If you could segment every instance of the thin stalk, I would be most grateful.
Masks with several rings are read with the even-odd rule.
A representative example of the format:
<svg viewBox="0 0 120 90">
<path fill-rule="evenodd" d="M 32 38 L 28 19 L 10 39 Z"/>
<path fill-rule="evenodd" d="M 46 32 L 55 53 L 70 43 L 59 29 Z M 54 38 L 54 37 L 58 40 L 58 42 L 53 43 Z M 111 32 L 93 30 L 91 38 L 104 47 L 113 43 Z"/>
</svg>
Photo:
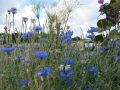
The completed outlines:
<svg viewBox="0 0 120 90">
<path fill-rule="evenodd" d="M 39 17 L 38 15 L 37 18 L 39 25 L 40 27 L 40 22 Z"/>
<path fill-rule="evenodd" d="M 13 15 L 13 30 L 14 28 L 14 13 Z"/>
<path fill-rule="evenodd" d="M 27 23 L 25 21 L 25 32 L 26 34 L 27 27 Z"/>
<path fill-rule="evenodd" d="M 67 25 L 68 20 L 70 15 L 70 13 L 68 13 L 67 20 L 66 18 L 64 29 L 64 31 Z"/>
</svg>

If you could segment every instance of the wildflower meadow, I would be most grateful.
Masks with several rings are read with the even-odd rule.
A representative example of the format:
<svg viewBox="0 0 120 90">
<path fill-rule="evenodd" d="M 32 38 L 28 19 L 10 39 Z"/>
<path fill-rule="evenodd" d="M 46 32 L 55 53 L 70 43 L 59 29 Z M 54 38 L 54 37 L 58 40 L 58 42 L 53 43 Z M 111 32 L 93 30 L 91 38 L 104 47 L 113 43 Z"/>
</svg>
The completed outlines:
<svg viewBox="0 0 120 90">
<path fill-rule="evenodd" d="M 60 11 L 54 10 L 54 7 L 50 7 L 42 6 L 37 2 L 33 0 L 31 4 L 32 4 L 32 10 L 36 18 L 21 17 L 22 22 L 20 28 L 16 28 L 17 23 L 16 16 L 19 13 L 17 8 L 13 7 L 5 11 L 7 12 L 7 16 L 5 20 L 6 24 L 4 28 L 4 33 L 0 33 L 0 90 L 120 90 L 120 0 L 111 0 L 110 3 L 107 3 L 103 0 L 96 0 L 100 6 L 99 10 L 99 14 L 97 21 L 97 27 L 91 26 L 84 38 L 78 37 L 72 37 L 75 32 L 74 30 L 71 30 L 70 26 L 67 24 L 71 14 L 75 9 L 82 5 L 78 2 L 81 0 L 74 0 L 70 6 L 64 5 L 68 8 L 64 8 Z M 40 13 L 41 8 L 45 9 L 46 17 L 46 22 L 43 24 L 41 24 Z M 99 17 L 105 15 L 105 18 L 99 19 Z M 11 29 L 13 31 L 11 34 Z"/>
</svg>

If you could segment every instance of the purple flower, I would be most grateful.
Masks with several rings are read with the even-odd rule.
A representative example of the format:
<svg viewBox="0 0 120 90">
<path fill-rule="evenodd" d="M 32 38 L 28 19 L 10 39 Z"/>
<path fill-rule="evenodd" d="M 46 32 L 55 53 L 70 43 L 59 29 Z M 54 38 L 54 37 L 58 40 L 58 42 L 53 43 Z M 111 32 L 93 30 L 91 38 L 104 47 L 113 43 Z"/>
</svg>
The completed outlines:
<svg viewBox="0 0 120 90">
<path fill-rule="evenodd" d="M 18 13 L 17 12 L 17 9 L 15 8 L 11 8 L 10 11 L 14 14 Z"/>
<path fill-rule="evenodd" d="M 98 0 L 99 5 L 100 4 L 103 4 L 104 2 L 104 0 Z"/>
<path fill-rule="evenodd" d="M 99 71 L 98 67 L 89 67 L 88 69 L 88 73 L 94 75 L 98 73 Z"/>
<path fill-rule="evenodd" d="M 26 17 L 24 17 L 22 18 L 23 22 L 27 22 L 28 20 L 28 18 Z"/>
<path fill-rule="evenodd" d="M 38 26 L 34 27 L 34 29 L 37 33 L 38 32 L 42 30 L 42 27 L 41 26 Z"/>
<path fill-rule="evenodd" d="M 52 69 L 49 67 L 46 68 L 42 70 L 37 71 L 36 75 L 39 76 L 46 77 L 47 75 L 52 74 Z"/>
<path fill-rule="evenodd" d="M 35 52 L 35 56 L 34 54 L 35 58 L 36 58 L 41 60 L 47 58 L 49 54 L 47 51 L 39 51 Z"/>
</svg>

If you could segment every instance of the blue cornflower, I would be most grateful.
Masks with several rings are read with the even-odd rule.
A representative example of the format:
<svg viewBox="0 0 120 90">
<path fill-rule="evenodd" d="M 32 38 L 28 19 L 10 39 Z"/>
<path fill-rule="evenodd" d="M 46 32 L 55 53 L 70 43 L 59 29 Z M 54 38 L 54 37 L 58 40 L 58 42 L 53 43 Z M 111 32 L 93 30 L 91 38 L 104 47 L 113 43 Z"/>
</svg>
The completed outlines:
<svg viewBox="0 0 120 90">
<path fill-rule="evenodd" d="M 49 67 L 46 68 L 42 70 L 37 71 L 36 75 L 39 76 L 46 77 L 47 75 L 52 74 L 52 69 Z"/>
<path fill-rule="evenodd" d="M 114 60 L 118 62 L 119 60 L 120 62 L 120 56 L 114 56 L 113 59 Z"/>
<path fill-rule="evenodd" d="M 66 43 L 67 41 L 71 40 L 73 33 L 73 31 L 67 31 L 67 32 L 62 34 L 60 38 L 62 42 L 62 43 Z"/>
<path fill-rule="evenodd" d="M 99 68 L 97 67 L 89 67 L 88 69 L 88 73 L 94 75 L 98 73 L 99 72 Z"/>
<path fill-rule="evenodd" d="M 64 80 L 64 83 L 68 83 L 67 84 L 72 82 L 72 77 L 74 73 L 74 71 L 73 70 L 69 70 L 67 71 L 60 71 L 60 77 L 63 82 Z"/>
<path fill-rule="evenodd" d="M 97 29 L 95 27 L 91 27 L 91 29 L 86 32 L 88 33 L 92 33 L 97 32 Z"/>
<path fill-rule="evenodd" d="M 69 71 L 64 72 L 66 71 L 60 71 L 60 76 L 63 78 L 70 78 L 74 73 L 74 71 L 72 70 L 67 70 Z"/>
<path fill-rule="evenodd" d="M 100 52 L 101 52 L 105 55 L 108 56 L 109 55 L 109 51 L 108 51 L 106 46 L 102 46 L 99 48 Z"/>
<path fill-rule="evenodd" d="M 14 14 L 18 13 L 17 12 L 17 9 L 15 8 L 11 8 L 10 11 Z"/>
<path fill-rule="evenodd" d="M 15 50 L 15 47 L 11 47 L 9 48 L 5 48 L 1 49 L 3 50 L 3 52 L 9 53 Z"/>
<path fill-rule="evenodd" d="M 42 27 L 41 26 L 38 26 L 34 27 L 34 29 L 37 33 L 38 32 L 42 30 Z"/>
<path fill-rule="evenodd" d="M 20 84 L 19 87 L 22 88 L 22 86 L 26 85 L 24 86 L 28 87 L 28 85 L 29 85 L 31 81 L 29 80 L 20 80 Z"/>
<path fill-rule="evenodd" d="M 25 34 L 22 34 L 21 38 L 25 39 L 29 37 L 28 36 L 27 33 L 23 33 Z"/>
<path fill-rule="evenodd" d="M 63 64 L 72 65 L 74 64 L 74 59 L 72 58 L 67 58 L 63 59 L 61 63 Z"/>
<path fill-rule="evenodd" d="M 50 67 L 46 67 L 48 68 L 45 68 L 45 70 L 47 74 L 51 74 L 52 73 L 52 69 Z"/>
<path fill-rule="evenodd" d="M 22 34 L 21 38 L 25 39 L 29 37 L 33 36 L 34 33 L 32 32 L 27 32 L 23 34 Z"/>
<path fill-rule="evenodd" d="M 33 36 L 34 33 L 32 32 L 27 32 L 28 37 Z"/>
<path fill-rule="evenodd" d="M 34 56 L 36 57 L 34 58 L 40 59 L 44 59 L 48 57 L 49 53 L 46 51 L 36 51 Z"/>
</svg>

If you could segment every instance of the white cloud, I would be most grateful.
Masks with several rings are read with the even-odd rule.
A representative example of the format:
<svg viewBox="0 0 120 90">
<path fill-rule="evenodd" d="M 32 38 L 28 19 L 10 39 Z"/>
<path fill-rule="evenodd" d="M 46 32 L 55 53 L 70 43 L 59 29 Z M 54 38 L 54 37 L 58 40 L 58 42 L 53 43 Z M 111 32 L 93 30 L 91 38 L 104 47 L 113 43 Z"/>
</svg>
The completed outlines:
<svg viewBox="0 0 120 90">
<path fill-rule="evenodd" d="M 99 12 L 99 9 L 100 5 L 99 5 L 97 0 L 91 0 L 91 2 L 87 3 L 74 11 L 71 18 L 70 18 L 69 22 L 68 22 L 71 27 L 71 28 L 74 32 L 74 36 L 78 36 L 82 35 L 82 33 L 80 29 L 80 26 L 82 28 L 84 35 L 85 36 L 86 36 L 87 30 L 91 27 L 96 27 L 97 25 L 96 26 L 97 22 L 97 18 L 99 14 L 98 10 Z M 109 4 L 110 0 L 105 0 L 105 4 L 107 1 Z"/>
</svg>

